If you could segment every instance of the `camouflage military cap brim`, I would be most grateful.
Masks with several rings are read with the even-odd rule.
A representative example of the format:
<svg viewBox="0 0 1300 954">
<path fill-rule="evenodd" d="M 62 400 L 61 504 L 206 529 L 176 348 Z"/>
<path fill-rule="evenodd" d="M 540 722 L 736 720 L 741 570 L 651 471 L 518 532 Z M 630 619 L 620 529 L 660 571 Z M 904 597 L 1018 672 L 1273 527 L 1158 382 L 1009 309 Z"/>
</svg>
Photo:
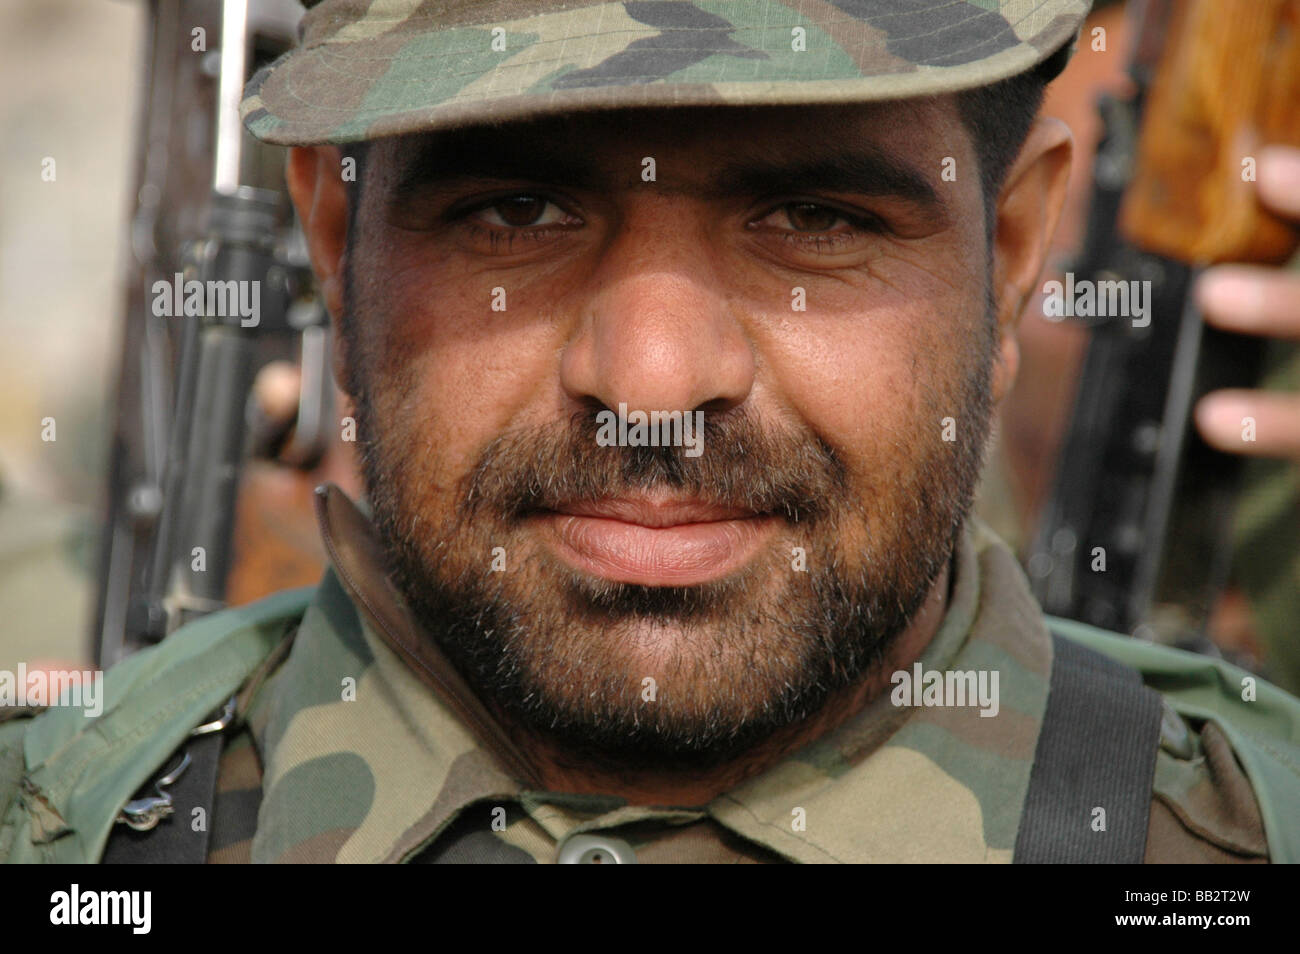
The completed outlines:
<svg viewBox="0 0 1300 954">
<path fill-rule="evenodd" d="M 251 133 L 266 141 L 283 145 L 340 144 L 384 136 L 600 108 L 712 105 L 755 105 L 868 101 L 947 93 L 991 83 L 1034 67 L 1073 39 L 1088 9 L 1089 0 L 648 0 L 641 2 L 584 2 L 580 0 L 320 0 L 302 18 L 300 46 L 253 76 L 240 110 Z"/>
</svg>

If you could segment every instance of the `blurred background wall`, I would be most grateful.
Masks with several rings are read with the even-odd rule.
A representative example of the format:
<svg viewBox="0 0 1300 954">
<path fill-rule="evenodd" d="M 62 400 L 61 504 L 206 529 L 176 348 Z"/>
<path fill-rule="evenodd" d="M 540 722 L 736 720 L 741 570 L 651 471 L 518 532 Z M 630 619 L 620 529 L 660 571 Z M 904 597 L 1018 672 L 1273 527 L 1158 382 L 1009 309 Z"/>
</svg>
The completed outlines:
<svg viewBox="0 0 1300 954">
<path fill-rule="evenodd" d="M 105 449 L 118 356 L 122 265 L 125 243 L 144 6 L 107 0 L 4 0 L 0 9 L 0 313 L 0 668 L 12 669 L 19 660 L 86 657 L 92 594 L 93 532 L 104 489 Z M 54 441 L 42 440 L 43 418 L 55 418 Z M 48 160 L 53 159 L 53 181 L 46 180 Z"/>
</svg>

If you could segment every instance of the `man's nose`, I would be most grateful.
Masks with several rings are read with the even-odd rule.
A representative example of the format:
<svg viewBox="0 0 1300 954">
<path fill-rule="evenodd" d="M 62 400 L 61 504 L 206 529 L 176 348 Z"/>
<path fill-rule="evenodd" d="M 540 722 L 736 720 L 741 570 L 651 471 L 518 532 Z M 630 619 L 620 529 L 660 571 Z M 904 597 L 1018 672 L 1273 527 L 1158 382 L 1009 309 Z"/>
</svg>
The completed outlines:
<svg viewBox="0 0 1300 954">
<path fill-rule="evenodd" d="M 625 403 L 628 410 L 727 410 L 744 402 L 753 388 L 755 369 L 754 355 L 711 254 L 684 229 L 672 230 L 661 220 L 653 230 L 626 229 L 606 250 L 587 287 L 595 290 L 584 300 L 582 318 L 561 359 L 561 377 L 566 393 L 578 402 L 594 400 L 612 410 Z"/>
</svg>

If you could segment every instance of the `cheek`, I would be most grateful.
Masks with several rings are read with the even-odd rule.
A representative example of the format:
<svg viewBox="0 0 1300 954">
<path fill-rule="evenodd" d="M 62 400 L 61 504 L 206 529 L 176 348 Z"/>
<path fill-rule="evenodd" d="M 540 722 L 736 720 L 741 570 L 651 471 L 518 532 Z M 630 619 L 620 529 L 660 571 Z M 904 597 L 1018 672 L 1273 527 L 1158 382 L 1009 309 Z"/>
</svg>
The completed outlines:
<svg viewBox="0 0 1300 954">
<path fill-rule="evenodd" d="M 859 478 L 873 484 L 885 473 L 899 471 L 918 458 L 924 441 L 941 440 L 942 418 L 950 415 L 960 423 L 964 409 L 957 406 L 959 388 L 975 358 L 984 311 L 981 286 L 976 279 L 951 281 L 926 271 L 898 270 L 896 281 L 873 275 L 857 285 L 837 284 L 809 297 L 807 313 L 779 315 L 764 325 L 762 353 L 777 398 L 786 410 L 828 443 Z M 974 275 L 958 265 L 956 274 Z"/>
<path fill-rule="evenodd" d="M 411 461 L 425 485 L 434 492 L 454 491 L 456 482 L 472 468 L 489 442 L 508 427 L 521 424 L 524 411 L 545 402 L 555 386 L 559 347 L 557 323 L 544 311 L 546 298 L 538 282 L 506 284 L 490 274 L 473 274 L 452 266 L 431 266 L 429 254 L 398 251 L 386 260 L 383 282 L 369 285 L 359 313 L 374 316 L 366 336 L 379 426 L 413 450 L 423 448 Z"/>
</svg>

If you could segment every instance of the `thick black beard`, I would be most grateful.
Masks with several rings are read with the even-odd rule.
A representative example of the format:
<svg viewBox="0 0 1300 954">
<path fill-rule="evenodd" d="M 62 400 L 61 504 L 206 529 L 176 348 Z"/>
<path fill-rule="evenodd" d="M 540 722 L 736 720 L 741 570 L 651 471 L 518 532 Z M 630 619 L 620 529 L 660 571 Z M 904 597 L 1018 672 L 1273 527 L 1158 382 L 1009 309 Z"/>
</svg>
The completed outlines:
<svg viewBox="0 0 1300 954">
<path fill-rule="evenodd" d="M 891 488 L 893 527 L 872 525 L 847 485 L 843 468 L 832 449 L 810 435 L 764 433 L 743 410 L 705 418 L 708 447 L 702 458 L 685 458 L 681 448 L 596 448 L 594 410 L 551 430 L 504 434 L 489 446 L 461 485 L 454 524 L 418 533 L 421 491 L 408 480 L 407 440 L 387 441 L 366 388 L 356 398 L 364 477 L 394 581 L 418 621 L 479 694 L 517 724 L 549 741 L 577 765 L 599 765 L 607 773 L 702 772 L 735 760 L 749 749 L 820 711 L 832 693 L 874 672 L 916 613 L 955 547 L 969 510 L 980 470 L 989 419 L 987 359 L 964 388 L 963 440 L 921 457 L 913 473 Z M 485 572 L 494 541 L 510 540 L 527 515 L 567 500 L 595 498 L 662 486 L 784 518 L 793 536 L 807 545 L 807 573 L 784 572 L 791 584 L 773 595 L 773 569 L 788 561 L 788 550 L 732 579 L 694 587 L 653 587 L 609 582 L 579 575 L 551 560 L 536 560 L 535 583 L 558 593 L 552 606 L 538 606 L 528 594 L 510 591 L 511 574 Z M 603 667 L 574 629 L 605 633 L 628 621 L 678 628 L 695 655 L 676 658 L 659 700 L 647 704 L 638 678 Z M 868 521 L 868 539 L 894 540 L 892 553 L 871 548 L 852 566 L 836 552 L 837 527 L 852 515 Z M 675 686 L 693 687 L 683 704 L 670 704 Z"/>
</svg>

